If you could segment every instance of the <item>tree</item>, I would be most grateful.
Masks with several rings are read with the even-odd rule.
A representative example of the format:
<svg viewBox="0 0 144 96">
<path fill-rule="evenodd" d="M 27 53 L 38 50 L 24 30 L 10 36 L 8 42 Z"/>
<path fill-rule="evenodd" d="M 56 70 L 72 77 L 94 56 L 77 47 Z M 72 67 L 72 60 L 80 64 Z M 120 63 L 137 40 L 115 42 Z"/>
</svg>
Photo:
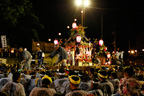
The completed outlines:
<svg viewBox="0 0 144 96">
<path fill-rule="evenodd" d="M 38 36 L 39 32 L 42 32 L 44 28 L 44 26 L 40 23 L 38 18 L 34 13 L 32 9 L 32 2 L 29 1 L 31 0 L 0 0 L 0 26 L 1 24 L 0 31 L 0 35 L 7 35 L 8 41 L 11 46 L 17 45 L 21 46 L 25 46 L 25 48 L 27 44 L 24 43 L 29 42 L 31 43 L 28 43 L 31 44 L 32 39 L 36 39 L 34 40 L 39 41 L 39 37 Z M 29 45 L 30 46 L 32 45 Z"/>
</svg>

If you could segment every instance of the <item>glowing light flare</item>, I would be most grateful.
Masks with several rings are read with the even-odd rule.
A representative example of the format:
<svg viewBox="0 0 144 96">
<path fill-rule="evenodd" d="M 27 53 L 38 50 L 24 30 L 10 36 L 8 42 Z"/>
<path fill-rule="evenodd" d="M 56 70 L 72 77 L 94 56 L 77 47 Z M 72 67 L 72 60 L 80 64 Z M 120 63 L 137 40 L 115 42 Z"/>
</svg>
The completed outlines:
<svg viewBox="0 0 144 96">
<path fill-rule="evenodd" d="M 144 51 L 144 49 L 141 50 Z"/>
<path fill-rule="evenodd" d="M 82 0 L 76 0 L 76 5 L 80 6 L 81 4 L 82 6 Z"/>
<path fill-rule="evenodd" d="M 51 41 L 51 39 L 48 39 L 48 41 Z"/>
<path fill-rule="evenodd" d="M 72 28 L 75 29 L 77 28 L 77 24 L 75 23 L 76 22 L 72 23 Z"/>
<path fill-rule="evenodd" d="M 104 51 L 107 51 L 107 47 L 106 48 L 105 46 Z"/>
<path fill-rule="evenodd" d="M 27 51 L 27 48 L 24 48 L 25 51 Z"/>
<path fill-rule="evenodd" d="M 100 41 L 99 39 L 99 46 L 102 46 L 104 42 L 103 42 L 102 38 Z"/>
<path fill-rule="evenodd" d="M 107 58 L 110 58 L 111 56 L 111 54 L 109 52 L 107 55 Z"/>
<path fill-rule="evenodd" d="M 131 54 L 134 54 L 136 52 L 133 50 L 131 50 Z"/>
<path fill-rule="evenodd" d="M 14 49 L 11 49 L 11 53 L 14 53 Z"/>
<path fill-rule="evenodd" d="M 109 66 L 111 63 L 111 61 L 108 61 Z"/>
<path fill-rule="evenodd" d="M 89 6 L 90 5 L 90 1 L 89 0 L 85 0 L 84 2 L 84 6 Z"/>
<path fill-rule="evenodd" d="M 40 46 L 39 42 L 38 44 L 37 42 L 37 46 Z"/>
<path fill-rule="evenodd" d="M 57 45 L 59 44 L 58 40 L 54 40 L 54 44 Z"/>
<path fill-rule="evenodd" d="M 71 28 L 69 27 L 71 26 L 67 26 L 67 29 Z"/>
<path fill-rule="evenodd" d="M 61 36 L 61 33 L 58 33 L 59 36 Z"/>
<path fill-rule="evenodd" d="M 81 36 L 77 36 L 76 39 L 76 40 L 79 44 L 81 41 Z"/>
</svg>

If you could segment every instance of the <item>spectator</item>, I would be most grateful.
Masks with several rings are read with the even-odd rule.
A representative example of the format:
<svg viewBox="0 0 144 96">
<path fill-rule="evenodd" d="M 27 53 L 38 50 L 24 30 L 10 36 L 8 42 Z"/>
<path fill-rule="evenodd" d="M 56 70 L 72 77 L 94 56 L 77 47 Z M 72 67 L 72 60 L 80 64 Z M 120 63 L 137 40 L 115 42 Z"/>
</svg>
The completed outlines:
<svg viewBox="0 0 144 96">
<path fill-rule="evenodd" d="M 8 78 L 8 74 L 6 69 L 5 68 L 4 77 L 0 79 L 0 91 L 1 89 L 7 82 L 12 81 Z"/>
<path fill-rule="evenodd" d="M 20 73 L 19 72 L 15 72 L 13 75 L 13 82 L 9 82 L 5 84 L 5 85 L 2 89 L 2 90 L 0 91 L 5 92 L 9 95 L 7 96 L 26 96 L 24 88 L 22 84 L 20 82 L 19 84 L 20 78 L 21 80 Z"/>
<path fill-rule="evenodd" d="M 134 70 L 132 66 L 129 66 L 125 68 L 124 71 L 124 79 L 123 77 L 120 81 L 119 88 L 119 94 L 123 96 L 140 96 L 140 89 L 141 87 L 138 81 L 134 78 L 133 79 L 134 74 Z"/>
<path fill-rule="evenodd" d="M 87 96 L 87 92 L 84 91 L 79 89 L 79 85 L 81 81 L 80 77 L 76 75 L 71 75 L 70 77 L 69 75 L 70 84 L 70 88 L 73 90 L 65 95 L 66 96 Z"/>
<path fill-rule="evenodd" d="M 113 84 L 114 88 L 114 94 L 117 93 L 119 86 L 118 88 L 119 84 L 119 79 L 117 78 L 117 74 L 114 72 L 112 72 L 110 76 L 110 82 Z"/>
<path fill-rule="evenodd" d="M 100 79 L 96 78 L 92 80 L 91 83 L 91 89 L 92 87 L 91 91 L 88 91 L 88 94 L 93 94 L 95 96 L 103 96 L 103 94 L 102 90 L 98 88 L 99 80 Z"/>
<path fill-rule="evenodd" d="M 107 70 L 99 70 L 98 75 L 99 81 L 100 79 L 99 87 L 102 91 L 104 96 L 111 96 L 112 95 L 114 91 L 114 87 L 112 83 L 111 82 L 107 80 L 108 76 L 107 72 L 105 71 Z"/>
<path fill-rule="evenodd" d="M 45 75 L 46 74 L 43 70 L 41 73 L 40 71 L 40 75 L 41 77 L 40 78 L 36 78 L 36 85 L 37 87 L 41 87 L 42 79 Z"/>
<path fill-rule="evenodd" d="M 3 72 L 3 68 L 0 68 L 0 79 L 4 77 Z"/>
<path fill-rule="evenodd" d="M 31 79 L 29 80 L 27 84 L 28 86 L 28 93 L 30 93 L 35 86 L 36 88 L 36 83 L 35 85 L 36 80 L 35 77 L 36 79 L 36 74 L 37 73 L 33 72 L 29 75 L 31 75 Z"/>
<path fill-rule="evenodd" d="M 59 76 L 58 74 L 59 79 L 54 80 L 54 88 L 55 88 L 57 93 L 62 93 L 63 92 L 62 87 L 63 83 L 69 79 L 67 78 L 65 78 L 65 71 L 62 67 L 60 70 L 59 68 Z"/>
<path fill-rule="evenodd" d="M 62 86 L 62 88 L 63 92 L 61 93 L 66 94 L 72 91 L 72 89 L 70 87 L 70 81 L 68 80 L 64 82 Z M 77 72 L 76 74 L 74 70 L 69 70 L 69 76 L 73 75 L 77 75 Z"/>
<path fill-rule="evenodd" d="M 54 96 L 54 95 L 56 92 L 54 89 L 50 88 L 50 84 L 52 83 L 52 80 L 49 76 L 45 75 L 42 79 L 42 86 L 41 87 L 37 87 L 32 90 L 29 96 Z"/>
<path fill-rule="evenodd" d="M 91 89 L 91 84 L 87 81 L 89 81 L 89 75 L 86 73 L 80 74 L 83 75 L 79 77 L 81 77 L 81 81 L 79 85 L 79 87 L 81 90 L 88 91 Z"/>
<path fill-rule="evenodd" d="M 119 80 L 121 80 L 122 77 L 123 79 L 123 67 L 121 65 L 118 69 L 117 75 Z"/>
</svg>

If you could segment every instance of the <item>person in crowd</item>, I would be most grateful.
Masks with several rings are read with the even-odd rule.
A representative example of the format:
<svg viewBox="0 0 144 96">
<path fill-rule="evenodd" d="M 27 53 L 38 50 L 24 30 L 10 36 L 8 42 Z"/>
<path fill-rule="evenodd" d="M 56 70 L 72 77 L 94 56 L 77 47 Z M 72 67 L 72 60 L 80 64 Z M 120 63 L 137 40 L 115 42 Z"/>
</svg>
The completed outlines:
<svg viewBox="0 0 144 96">
<path fill-rule="evenodd" d="M 80 78 L 81 76 L 81 81 L 79 85 L 79 88 L 82 90 L 86 91 L 86 92 L 90 90 L 91 88 L 91 84 L 87 81 L 89 81 L 89 75 L 88 74 L 84 72 L 84 73 L 79 75 L 81 75 Z"/>
<path fill-rule="evenodd" d="M 23 50 L 22 46 L 21 48 L 20 46 L 19 51 L 22 55 L 23 59 L 24 60 L 20 63 L 24 63 L 24 64 L 23 68 L 26 69 L 31 70 L 31 66 L 30 68 L 31 64 L 32 56 L 30 52 L 26 50 Z"/>
<path fill-rule="evenodd" d="M 71 66 L 75 66 L 75 50 L 73 46 L 70 50 L 70 54 L 69 61 Z"/>
<path fill-rule="evenodd" d="M 26 96 L 24 88 L 22 84 L 20 82 L 19 84 L 21 77 L 19 72 L 15 72 L 13 75 L 13 82 L 9 82 L 4 85 L 4 86 L 1 90 L 2 92 L 6 92 L 8 95 L 9 96 Z"/>
<path fill-rule="evenodd" d="M 42 79 L 45 75 L 46 74 L 45 71 L 41 71 L 40 74 L 41 77 L 40 78 L 36 78 L 36 85 L 37 87 L 41 87 Z"/>
<path fill-rule="evenodd" d="M 23 73 L 25 80 L 29 81 L 27 80 L 31 79 L 31 75 L 29 74 L 29 70 L 25 70 L 23 71 L 24 75 Z"/>
<path fill-rule="evenodd" d="M 51 77 L 50 77 L 46 75 L 42 78 L 42 86 L 41 87 L 37 87 L 33 88 L 33 89 L 30 94 L 29 96 L 54 96 L 56 92 L 54 89 L 50 88 L 50 83 L 51 85 L 52 81 Z"/>
<path fill-rule="evenodd" d="M 134 70 L 132 66 L 127 66 L 124 70 L 124 79 L 123 77 L 120 81 L 119 88 L 119 93 L 118 91 L 119 95 L 126 96 L 140 96 L 140 90 L 141 86 L 139 82 L 134 78 L 133 79 L 134 74 Z"/>
<path fill-rule="evenodd" d="M 62 94 L 66 94 L 72 91 L 72 89 L 70 87 L 70 81 L 68 80 L 64 82 L 62 86 Z M 69 70 L 69 76 L 74 75 L 78 75 L 76 71 L 77 70 Z"/>
<path fill-rule="evenodd" d="M 77 75 L 71 75 L 70 77 L 69 75 L 70 84 L 70 88 L 73 90 L 65 95 L 66 96 L 87 96 L 88 95 L 86 91 L 79 89 L 79 85 L 81 81 L 80 77 Z"/>
<path fill-rule="evenodd" d="M 114 88 L 114 94 L 118 92 L 119 84 L 120 81 L 119 80 L 116 73 L 114 72 L 112 72 L 109 77 L 110 78 L 110 82 L 113 84 Z"/>
<path fill-rule="evenodd" d="M 123 79 L 123 67 L 121 65 L 118 69 L 117 74 L 119 80 L 121 80 L 122 77 Z"/>
<path fill-rule="evenodd" d="M 99 77 L 100 82 L 98 86 L 102 91 L 104 96 L 111 96 L 114 92 L 114 88 L 113 84 L 109 81 L 108 80 L 108 75 L 106 71 L 107 70 L 102 69 L 104 70 L 99 70 L 98 75 L 98 79 Z"/>
<path fill-rule="evenodd" d="M 17 70 L 13 68 L 10 69 L 9 67 L 8 74 L 9 72 L 8 77 L 12 82 L 13 73 L 17 72 Z"/>
<path fill-rule="evenodd" d="M 62 46 L 56 45 L 55 48 L 55 50 L 48 56 L 52 58 L 57 54 L 59 54 L 59 57 L 57 61 L 56 62 L 57 65 L 59 63 L 62 62 L 62 66 L 66 66 L 67 58 L 68 60 L 68 55 L 66 51 Z"/>
<path fill-rule="evenodd" d="M 102 90 L 98 88 L 99 83 L 99 79 L 97 78 L 96 78 L 92 80 L 91 83 L 91 90 L 87 92 L 89 93 L 87 94 L 93 94 L 95 96 L 103 96 L 103 94 Z"/>
<path fill-rule="evenodd" d="M 65 71 L 62 67 L 61 69 L 60 67 L 58 75 L 59 79 L 54 80 L 53 84 L 55 89 L 56 89 L 57 94 L 58 93 L 62 93 L 63 91 L 63 90 L 62 86 L 65 81 L 68 81 L 68 78 L 65 77 Z"/>
<path fill-rule="evenodd" d="M 38 66 L 37 67 L 41 66 L 42 67 L 45 69 L 45 66 L 43 64 L 43 58 L 44 60 L 42 49 L 41 51 L 40 46 L 39 43 L 36 47 L 37 54 Z"/>
<path fill-rule="evenodd" d="M 6 68 L 3 74 L 4 74 L 4 77 L 0 79 L 0 91 L 1 89 L 7 82 L 11 81 L 8 77 L 8 73 Z"/>
<path fill-rule="evenodd" d="M 35 85 L 36 79 L 36 74 L 37 73 L 33 72 L 29 75 L 31 75 L 31 79 L 27 81 L 29 82 L 27 83 L 28 87 L 28 93 L 30 93 L 35 86 L 36 88 L 36 83 Z"/>
<path fill-rule="evenodd" d="M 141 69 L 138 67 L 137 66 L 134 70 L 135 72 L 134 76 L 137 80 L 141 74 L 140 75 Z"/>
<path fill-rule="evenodd" d="M 0 68 L 0 79 L 4 77 L 3 72 L 3 68 Z"/>
<path fill-rule="evenodd" d="M 94 68 L 90 68 L 89 71 L 89 73 L 90 79 L 94 79 L 95 68 L 94 70 Z"/>
<path fill-rule="evenodd" d="M 56 74 L 56 70 L 51 70 L 51 77 L 53 81 L 59 78 L 58 77 Z"/>
</svg>

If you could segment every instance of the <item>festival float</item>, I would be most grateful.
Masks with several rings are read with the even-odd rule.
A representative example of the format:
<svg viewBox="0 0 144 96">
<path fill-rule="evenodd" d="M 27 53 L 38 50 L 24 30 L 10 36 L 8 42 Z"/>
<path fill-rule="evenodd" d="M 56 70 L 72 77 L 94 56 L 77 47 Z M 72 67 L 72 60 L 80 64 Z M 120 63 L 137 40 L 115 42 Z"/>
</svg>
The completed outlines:
<svg viewBox="0 0 144 96">
<path fill-rule="evenodd" d="M 91 52 L 92 54 L 93 45 L 90 41 L 85 35 L 85 33 L 84 29 L 85 29 L 87 28 L 80 25 L 78 27 L 77 24 L 74 22 L 72 25 L 72 30 L 71 28 L 69 35 L 70 33 L 70 35 L 69 39 L 65 42 L 65 46 L 67 53 L 68 51 L 68 56 L 70 59 L 70 50 L 73 46 L 75 53 L 75 66 L 92 66 L 92 57 Z"/>
</svg>

